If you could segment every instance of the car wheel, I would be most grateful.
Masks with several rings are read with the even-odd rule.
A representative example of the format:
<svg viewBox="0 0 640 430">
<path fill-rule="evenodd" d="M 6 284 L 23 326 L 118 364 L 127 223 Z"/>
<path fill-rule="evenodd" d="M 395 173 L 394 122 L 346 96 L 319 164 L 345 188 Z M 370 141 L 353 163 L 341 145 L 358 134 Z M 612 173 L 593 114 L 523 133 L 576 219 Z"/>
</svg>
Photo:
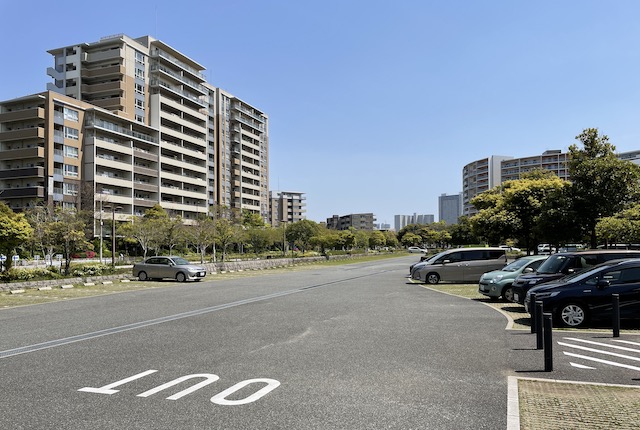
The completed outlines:
<svg viewBox="0 0 640 430">
<path fill-rule="evenodd" d="M 180 282 L 184 282 L 186 281 L 186 277 L 184 273 L 180 272 L 176 274 L 176 281 Z"/>
<path fill-rule="evenodd" d="M 138 277 L 140 281 L 144 281 L 148 279 L 146 272 L 142 271 L 138 273 Z"/>
<path fill-rule="evenodd" d="M 513 302 L 514 298 L 514 295 L 512 286 L 508 286 L 503 289 L 502 294 L 503 299 L 508 302 Z"/>
<path fill-rule="evenodd" d="M 563 305 L 558 308 L 557 315 L 559 322 L 565 326 L 570 327 L 582 327 L 586 325 L 587 319 L 587 313 L 586 308 L 584 305 L 577 303 L 569 303 Z"/>
<path fill-rule="evenodd" d="M 426 275 L 426 282 L 433 285 L 438 284 L 438 283 L 440 280 L 439 274 L 432 272 Z"/>
</svg>

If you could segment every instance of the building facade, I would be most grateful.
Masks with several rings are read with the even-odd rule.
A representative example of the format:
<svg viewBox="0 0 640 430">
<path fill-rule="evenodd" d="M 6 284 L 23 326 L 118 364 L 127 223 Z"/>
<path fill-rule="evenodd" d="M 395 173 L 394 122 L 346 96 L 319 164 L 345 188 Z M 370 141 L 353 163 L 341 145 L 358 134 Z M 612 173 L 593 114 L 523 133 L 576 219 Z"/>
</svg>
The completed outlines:
<svg viewBox="0 0 640 430">
<path fill-rule="evenodd" d="M 394 227 L 395 231 L 399 231 L 408 225 L 417 224 L 431 224 L 435 222 L 435 216 L 432 214 L 418 214 L 414 213 L 413 215 L 394 215 Z"/>
<path fill-rule="evenodd" d="M 330 218 L 327 218 L 327 228 L 337 230 L 346 230 L 353 228 L 356 230 L 373 230 L 375 219 L 373 213 L 364 213 L 360 214 L 353 214 L 342 216 L 334 215 Z"/>
<path fill-rule="evenodd" d="M 551 171 L 560 178 L 566 180 L 570 179 L 568 164 L 569 160 L 569 153 L 563 153 L 559 150 L 549 150 L 540 155 L 518 158 L 499 156 L 493 156 L 467 164 L 463 169 L 463 215 L 471 215 L 478 213 L 470 202 L 473 197 L 506 181 L 519 179 L 523 173 L 539 169 Z M 618 158 L 640 164 L 640 150 L 616 154 Z"/>
<path fill-rule="evenodd" d="M 93 43 L 83 43 L 50 50 L 55 65 L 46 70 L 53 82 L 46 85 L 49 91 L 0 103 L 0 162 L 19 170 L 23 176 L 0 174 L 1 199 L 10 198 L 14 208 L 24 208 L 38 201 L 49 201 L 67 206 L 80 205 L 79 192 L 93 192 L 94 211 L 100 202 L 117 205 L 121 216 L 139 215 L 158 202 L 172 215 L 179 215 L 187 222 L 209 212 L 209 206 L 215 205 L 258 213 L 267 221 L 269 213 L 268 184 L 268 119 L 265 113 L 225 91 L 206 83 L 203 66 L 161 41 L 148 36 L 134 39 L 124 35 L 114 35 Z"/>
<path fill-rule="evenodd" d="M 276 191 L 270 191 L 270 207 L 269 224 L 275 227 L 279 226 L 282 222 L 289 223 L 301 221 L 306 218 L 306 196 L 300 192 Z"/>
<path fill-rule="evenodd" d="M 462 193 L 451 195 L 443 194 L 438 198 L 439 220 L 444 222 L 448 225 L 458 224 L 458 219 L 462 214 Z"/>
</svg>

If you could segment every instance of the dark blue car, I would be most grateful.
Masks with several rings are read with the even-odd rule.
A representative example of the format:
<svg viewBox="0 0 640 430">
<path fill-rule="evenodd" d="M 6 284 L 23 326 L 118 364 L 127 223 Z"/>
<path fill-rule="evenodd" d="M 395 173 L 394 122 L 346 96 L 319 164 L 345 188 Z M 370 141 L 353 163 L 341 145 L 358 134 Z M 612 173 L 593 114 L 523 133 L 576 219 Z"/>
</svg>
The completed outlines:
<svg viewBox="0 0 640 430">
<path fill-rule="evenodd" d="M 536 292 L 536 300 L 543 302 L 544 312 L 551 312 L 556 322 L 564 326 L 573 327 L 583 327 L 592 322 L 599 320 L 611 322 L 612 314 L 612 294 L 618 294 L 620 298 L 620 317 L 624 320 L 635 320 L 640 319 L 640 259 L 629 259 L 627 260 L 616 260 L 604 263 L 582 272 L 532 288 L 527 292 L 524 305 L 529 313 L 531 308 L 531 294 Z"/>
</svg>

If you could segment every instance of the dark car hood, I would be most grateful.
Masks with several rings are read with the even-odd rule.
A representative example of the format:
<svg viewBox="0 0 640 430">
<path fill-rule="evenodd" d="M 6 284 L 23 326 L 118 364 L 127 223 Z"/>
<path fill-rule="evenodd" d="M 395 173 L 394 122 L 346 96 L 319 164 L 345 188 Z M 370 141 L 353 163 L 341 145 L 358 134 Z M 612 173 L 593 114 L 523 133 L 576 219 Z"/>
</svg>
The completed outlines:
<svg viewBox="0 0 640 430">
<path fill-rule="evenodd" d="M 564 288 L 568 286 L 572 286 L 574 284 L 570 284 L 563 282 L 550 282 L 531 288 L 528 293 L 538 293 L 551 292 L 557 289 Z"/>
<path fill-rule="evenodd" d="M 542 279 L 544 283 L 545 282 L 561 278 L 567 275 L 563 273 L 543 274 L 534 273 L 530 273 L 525 275 L 521 275 L 518 277 L 518 281 L 527 281 L 531 279 Z"/>
</svg>

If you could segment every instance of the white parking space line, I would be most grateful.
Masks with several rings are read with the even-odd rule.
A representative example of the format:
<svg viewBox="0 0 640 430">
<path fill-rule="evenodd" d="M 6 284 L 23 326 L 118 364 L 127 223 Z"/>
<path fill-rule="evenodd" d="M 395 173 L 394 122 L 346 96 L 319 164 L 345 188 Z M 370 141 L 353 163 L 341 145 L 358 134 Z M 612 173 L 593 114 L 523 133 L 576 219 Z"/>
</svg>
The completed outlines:
<svg viewBox="0 0 640 430">
<path fill-rule="evenodd" d="M 598 353 L 601 354 L 613 356 L 634 361 L 640 361 L 640 357 L 636 357 L 622 354 L 615 353 L 613 352 L 600 350 L 577 345 L 574 345 L 562 342 L 558 342 L 559 345 L 571 348 L 573 348 L 585 351 Z"/>
<path fill-rule="evenodd" d="M 576 363 L 570 362 L 570 365 L 574 367 L 582 369 L 595 370 L 596 368 L 584 365 L 583 365 Z"/>
<path fill-rule="evenodd" d="M 620 367 L 638 371 L 640 371 L 640 367 L 633 366 L 615 362 L 610 361 L 582 355 L 572 353 L 568 352 L 563 352 L 563 354 L 569 356 L 583 359 L 588 361 L 592 361 L 609 365 L 617 367 Z"/>
<path fill-rule="evenodd" d="M 570 341 L 571 341 L 584 343 L 599 346 L 632 352 L 640 353 L 640 349 L 629 348 L 605 343 L 575 338 L 563 338 Z M 626 343 L 626 341 L 618 341 L 622 342 Z M 629 342 L 630 344 L 634 344 L 633 342 Z M 614 342 L 617 340 L 613 340 Z M 640 347 L 640 344 L 636 344 L 639 345 Z"/>
</svg>

